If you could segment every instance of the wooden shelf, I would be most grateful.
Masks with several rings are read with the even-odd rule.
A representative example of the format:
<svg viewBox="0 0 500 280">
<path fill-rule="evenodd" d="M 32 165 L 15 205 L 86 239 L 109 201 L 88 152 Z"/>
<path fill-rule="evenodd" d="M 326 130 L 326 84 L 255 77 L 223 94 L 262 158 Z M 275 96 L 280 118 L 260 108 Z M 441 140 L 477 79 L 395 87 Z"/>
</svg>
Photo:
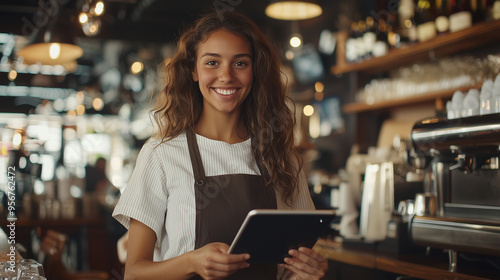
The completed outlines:
<svg viewBox="0 0 500 280">
<path fill-rule="evenodd" d="M 500 42 L 500 20 L 477 24 L 470 28 L 453 33 L 435 37 L 429 41 L 413 44 L 409 46 L 391 50 L 385 56 L 374 58 L 357 63 L 348 64 L 340 62 L 331 68 L 331 72 L 336 75 L 355 71 L 372 72 L 378 72 L 388 70 L 422 60 L 427 60 L 431 57 L 441 57 L 472 49 L 495 42 Z M 343 61 L 339 58 L 338 61 Z"/>
<path fill-rule="evenodd" d="M 471 86 L 456 88 L 451 90 L 447 90 L 431 92 L 417 95 L 406 98 L 395 99 L 384 101 L 377 102 L 372 104 L 368 104 L 363 102 L 358 102 L 346 104 L 342 106 L 343 112 L 348 114 L 355 113 L 359 113 L 363 112 L 381 110 L 395 107 L 399 106 L 410 105 L 414 105 L 420 103 L 432 102 L 438 99 L 450 99 L 454 93 L 459 90 L 465 93 L 470 89 L 475 88 L 480 88 L 480 85 L 474 85 L 476 86 Z"/>
<path fill-rule="evenodd" d="M 323 239 L 319 239 L 314 248 L 316 251 L 328 259 L 334 261 L 372 269 L 380 270 L 422 279 L 434 280 L 447 279 L 467 279 L 471 280 L 490 279 L 499 279 L 498 271 L 491 267 L 483 267 L 476 263 L 472 263 L 459 262 L 459 272 L 448 272 L 448 266 L 447 257 L 443 258 L 443 256 L 435 257 L 417 254 L 411 255 L 406 255 L 386 254 L 373 251 L 366 251 L 355 249 L 349 249 L 343 248 L 341 244 L 334 241 Z"/>
</svg>

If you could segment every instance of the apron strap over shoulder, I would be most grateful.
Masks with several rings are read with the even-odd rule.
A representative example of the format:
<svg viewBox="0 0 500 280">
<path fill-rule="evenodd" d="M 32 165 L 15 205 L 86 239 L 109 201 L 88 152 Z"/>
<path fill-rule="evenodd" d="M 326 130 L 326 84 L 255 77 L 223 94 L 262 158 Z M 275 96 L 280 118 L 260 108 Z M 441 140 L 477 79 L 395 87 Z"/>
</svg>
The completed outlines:
<svg viewBox="0 0 500 280">
<path fill-rule="evenodd" d="M 197 143 L 196 136 L 191 129 L 187 129 L 186 132 L 187 139 L 189 150 L 192 165 L 195 179 L 195 185 L 202 190 L 206 182 L 206 178 L 201 158 L 199 150 Z"/>
</svg>

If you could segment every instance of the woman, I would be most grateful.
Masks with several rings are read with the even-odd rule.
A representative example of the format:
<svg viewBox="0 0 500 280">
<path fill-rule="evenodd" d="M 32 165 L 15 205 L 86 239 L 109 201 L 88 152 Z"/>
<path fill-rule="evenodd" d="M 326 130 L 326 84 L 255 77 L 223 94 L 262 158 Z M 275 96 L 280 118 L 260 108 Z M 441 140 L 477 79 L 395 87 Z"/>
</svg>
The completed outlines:
<svg viewBox="0 0 500 280">
<path fill-rule="evenodd" d="M 311 249 L 292 250 L 283 265 L 249 265 L 246 261 L 251 257 L 247 254 L 227 254 L 231 242 L 247 213 L 256 208 L 314 209 L 301 168 L 300 156 L 294 147 L 293 132 L 294 118 L 286 103 L 285 89 L 281 76 L 279 58 L 254 23 L 244 16 L 234 12 L 219 14 L 214 12 L 203 17 L 180 37 L 177 52 L 166 67 L 166 86 L 158 98 L 154 111 L 158 131 L 141 149 L 134 172 L 114 212 L 114 216 L 129 229 L 125 279 L 188 279 L 192 278 L 217 279 L 320 279 L 328 268 L 326 260 Z"/>
</svg>

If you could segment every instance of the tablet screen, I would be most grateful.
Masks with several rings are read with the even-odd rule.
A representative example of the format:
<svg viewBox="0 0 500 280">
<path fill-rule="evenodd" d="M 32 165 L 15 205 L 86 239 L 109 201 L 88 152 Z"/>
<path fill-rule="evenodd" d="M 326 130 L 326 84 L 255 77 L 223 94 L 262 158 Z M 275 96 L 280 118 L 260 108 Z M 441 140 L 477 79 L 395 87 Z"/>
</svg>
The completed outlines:
<svg viewBox="0 0 500 280">
<path fill-rule="evenodd" d="M 232 243 L 228 252 L 233 254 L 246 253 L 250 254 L 249 263 L 283 263 L 290 249 L 296 249 L 301 246 L 305 247 L 312 248 L 318 239 L 330 228 L 330 224 L 335 216 L 334 210 L 312 210 L 308 211 L 290 210 L 252 210 L 248 214 Z"/>
</svg>

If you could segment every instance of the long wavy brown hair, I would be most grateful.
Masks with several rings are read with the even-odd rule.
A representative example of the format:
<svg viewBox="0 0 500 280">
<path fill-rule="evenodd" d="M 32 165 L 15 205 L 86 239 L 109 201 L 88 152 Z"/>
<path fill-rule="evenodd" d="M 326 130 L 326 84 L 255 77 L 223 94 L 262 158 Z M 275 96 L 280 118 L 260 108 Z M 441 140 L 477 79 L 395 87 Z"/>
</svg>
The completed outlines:
<svg viewBox="0 0 500 280">
<path fill-rule="evenodd" d="M 252 140 L 252 149 L 257 163 L 263 170 L 267 185 L 278 189 L 282 195 L 285 202 L 290 205 L 298 185 L 298 175 L 302 165 L 302 159 L 294 144 L 293 128 L 295 124 L 294 114 L 287 105 L 288 98 L 286 94 L 285 82 L 281 70 L 281 61 L 276 51 L 254 22 L 241 13 L 230 11 L 221 12 L 214 11 L 206 14 L 202 17 L 190 28 L 183 32 L 178 42 L 177 51 L 165 67 L 165 86 L 158 96 L 153 112 L 158 129 L 154 136 L 165 141 L 176 137 L 187 129 L 194 129 L 203 109 L 203 98 L 198 86 L 192 79 L 192 73 L 195 68 L 198 45 L 208 39 L 209 35 L 216 30 L 223 28 L 248 40 L 253 51 L 253 83 L 251 91 L 243 103 L 240 122 L 244 124 Z"/>
</svg>

